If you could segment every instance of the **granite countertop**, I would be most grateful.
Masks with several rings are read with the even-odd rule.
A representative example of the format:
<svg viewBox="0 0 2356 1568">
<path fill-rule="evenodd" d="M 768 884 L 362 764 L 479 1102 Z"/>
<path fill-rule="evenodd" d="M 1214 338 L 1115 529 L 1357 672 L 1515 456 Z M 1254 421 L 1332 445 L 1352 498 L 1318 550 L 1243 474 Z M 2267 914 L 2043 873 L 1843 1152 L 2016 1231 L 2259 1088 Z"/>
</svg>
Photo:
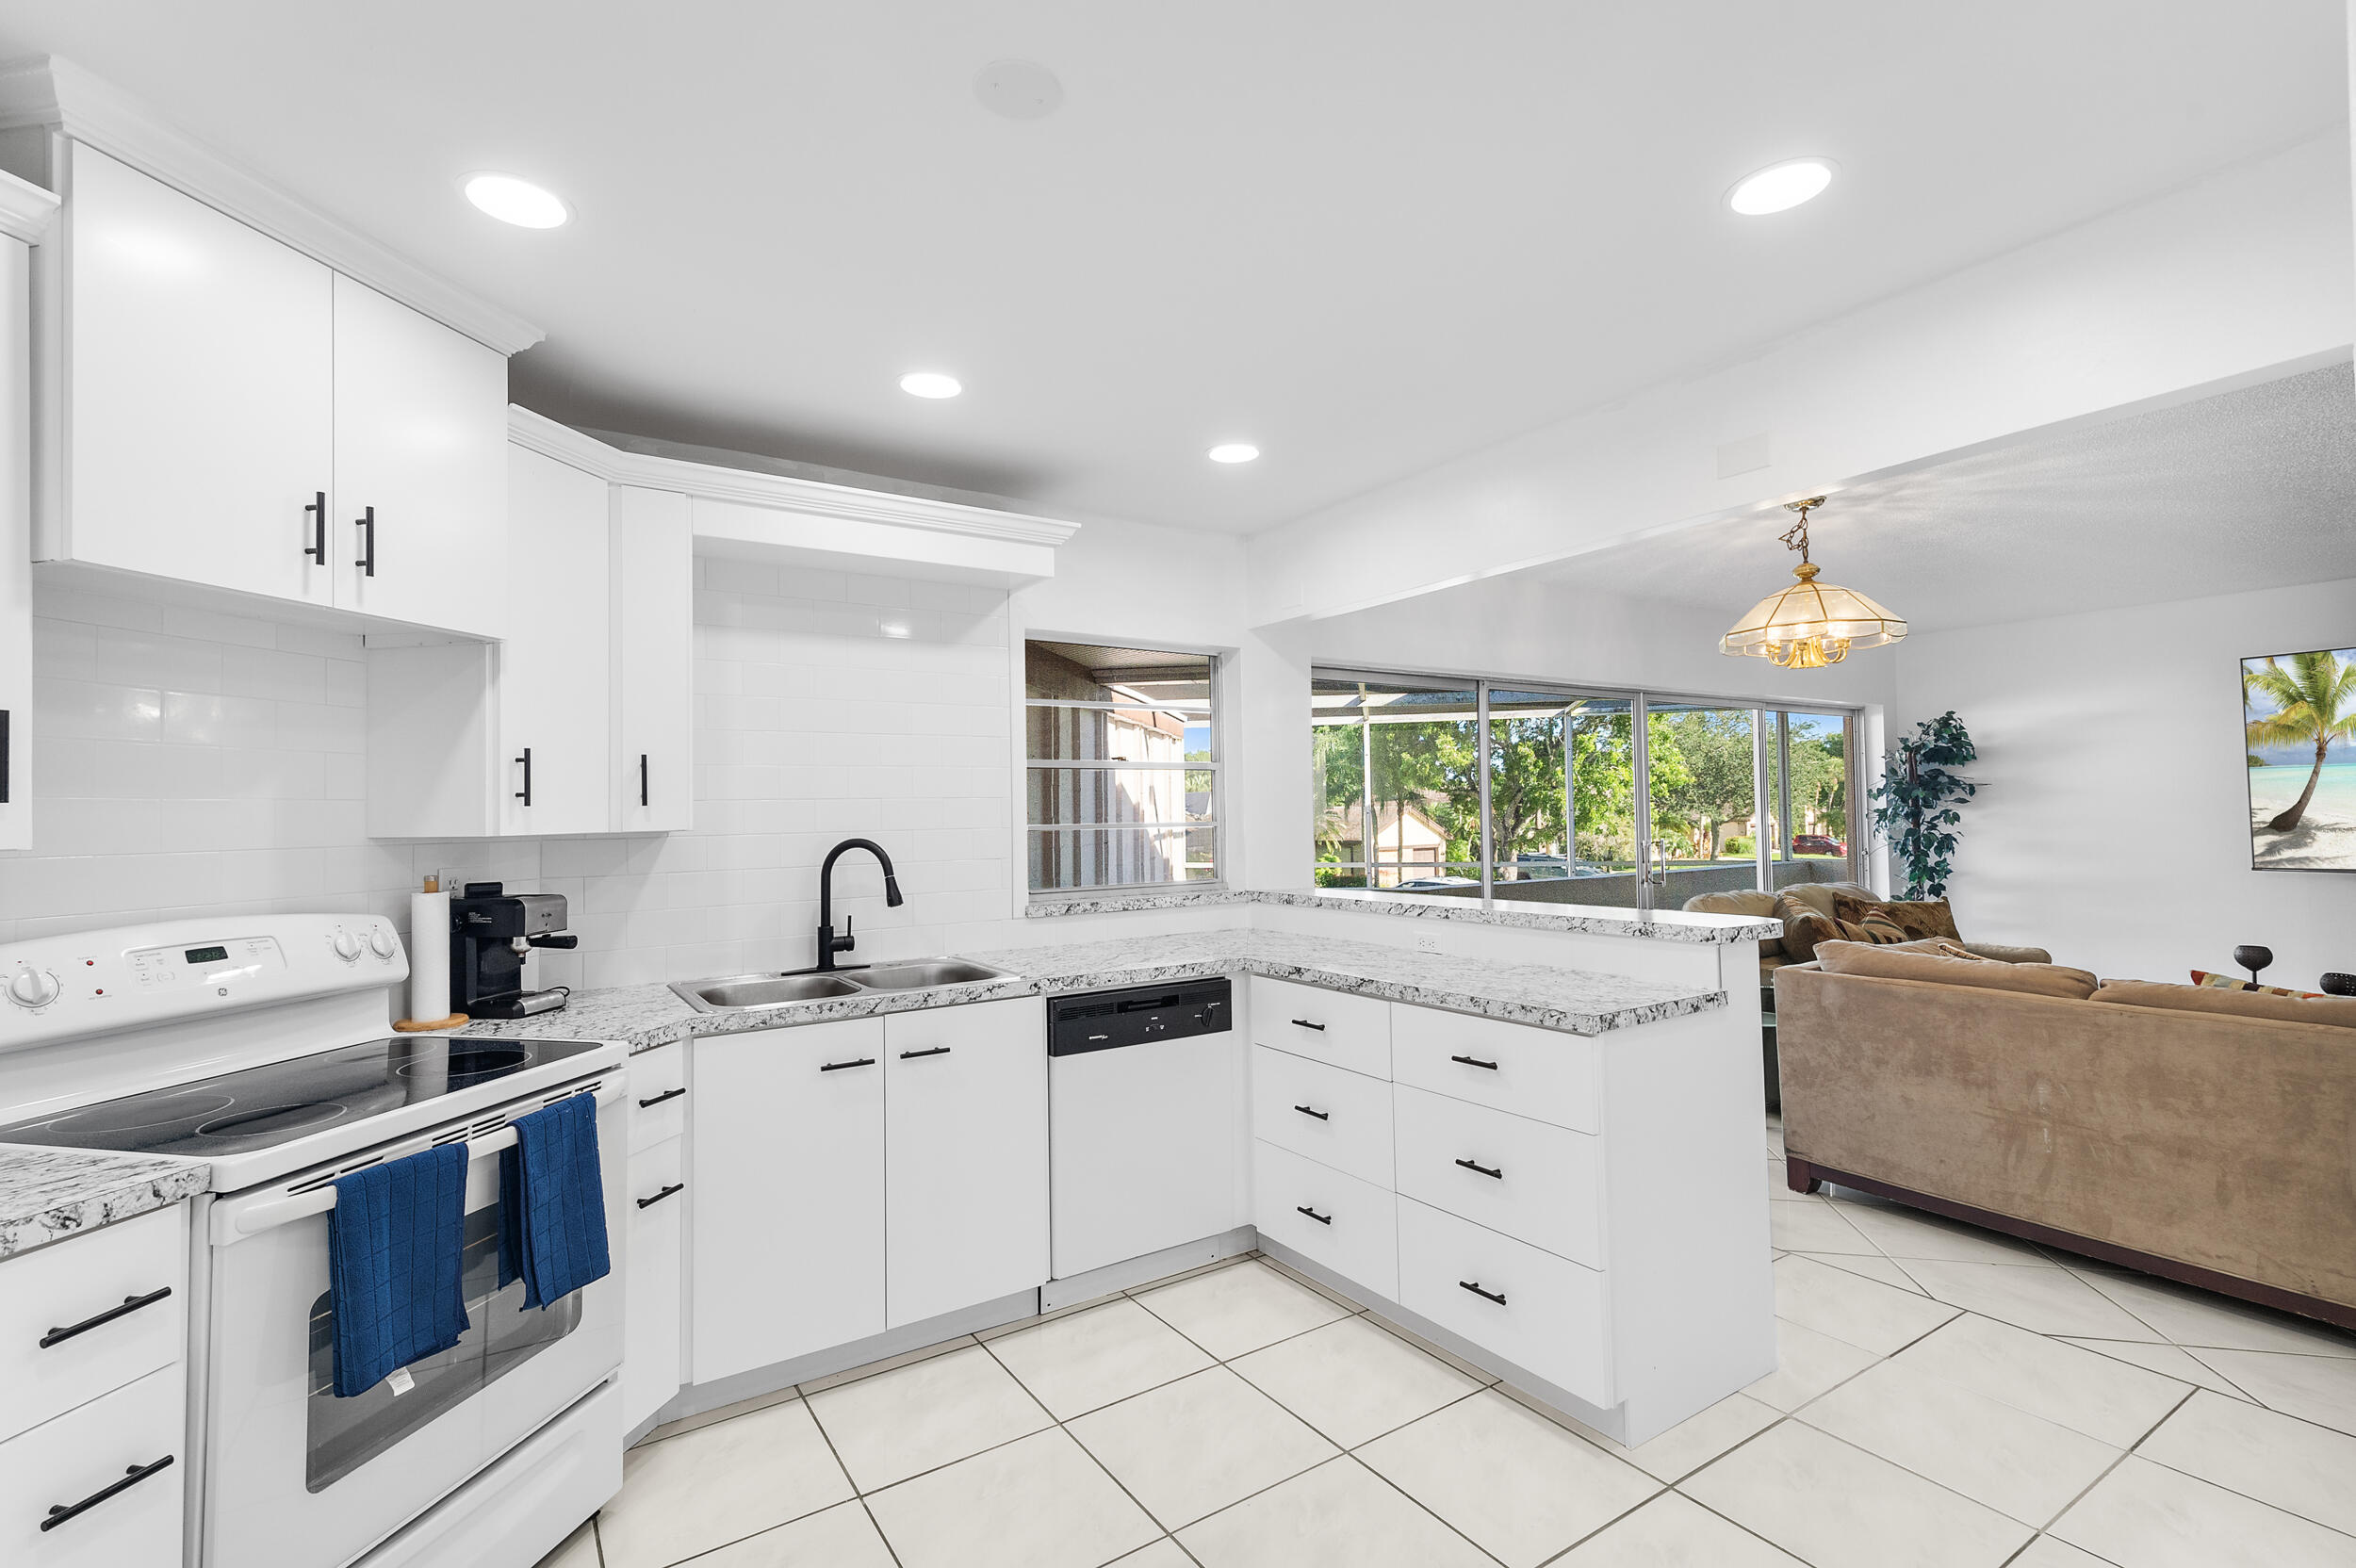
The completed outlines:
<svg viewBox="0 0 2356 1568">
<path fill-rule="evenodd" d="M 1343 889 L 1148 890 L 1033 902 L 1024 910 L 1031 919 L 1256 903 L 1457 922 L 1523 929 L 1562 931 L 1712 945 L 1775 939 L 1784 934 L 1780 920 L 1677 910 L 1643 914 L 1612 907 L 1504 899 L 1484 904 L 1473 898 Z"/>
<path fill-rule="evenodd" d="M 0 1259 L 80 1233 L 176 1203 L 206 1189 L 211 1167 L 202 1160 L 20 1145 L 0 1145 Z"/>
<path fill-rule="evenodd" d="M 468 1024 L 460 1034 L 620 1040 L 635 1054 L 681 1039 L 1037 994 L 1051 995 L 1223 974 L 1254 974 L 1588 1037 L 1725 1006 L 1726 992 L 1558 967 L 1424 953 L 1378 944 L 1261 930 L 1231 930 L 1034 947 L 963 956 L 1008 972 L 1003 978 L 924 989 L 813 1000 L 755 1011 L 697 1012 L 663 985 L 576 991 L 562 1013 Z"/>
</svg>

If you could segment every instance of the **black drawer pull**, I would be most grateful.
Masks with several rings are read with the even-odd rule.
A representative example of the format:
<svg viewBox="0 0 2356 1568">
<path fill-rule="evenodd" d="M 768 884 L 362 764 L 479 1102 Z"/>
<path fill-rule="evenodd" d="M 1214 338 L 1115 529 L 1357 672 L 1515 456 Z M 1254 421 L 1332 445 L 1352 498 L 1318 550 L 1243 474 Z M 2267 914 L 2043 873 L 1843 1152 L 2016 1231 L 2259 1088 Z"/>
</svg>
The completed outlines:
<svg viewBox="0 0 2356 1568">
<path fill-rule="evenodd" d="M 1320 1215 L 1315 1212 L 1313 1208 L 1306 1206 L 1297 1206 L 1297 1212 L 1322 1225 L 1330 1226 L 1333 1222 L 1330 1215 Z"/>
<path fill-rule="evenodd" d="M 128 1297 L 119 1305 L 68 1327 L 53 1328 L 39 1340 L 39 1347 L 44 1349 L 106 1324 L 139 1310 L 164 1300 L 173 1293 L 171 1286 L 164 1286 L 145 1296 Z"/>
<path fill-rule="evenodd" d="M 317 564 L 323 566 L 327 556 L 326 531 L 328 520 L 326 516 L 326 496 L 324 492 L 315 492 L 315 502 L 303 508 L 304 512 L 314 516 L 314 543 L 304 547 L 302 553 L 315 560 Z"/>
<path fill-rule="evenodd" d="M 1293 1108 L 1298 1112 L 1322 1121 L 1330 1121 L 1330 1113 L 1316 1110 L 1305 1104 L 1296 1104 Z"/>
<path fill-rule="evenodd" d="M 1505 1305 L 1507 1298 L 1501 1293 L 1496 1293 L 1483 1289 L 1478 1282 L 1460 1281 L 1460 1287 L 1497 1304 Z"/>
<path fill-rule="evenodd" d="M 1503 1175 L 1501 1168 L 1490 1168 L 1482 1166 L 1472 1160 L 1460 1158 L 1453 1162 L 1459 1167 L 1478 1173 L 1489 1178 L 1501 1180 Z"/>
<path fill-rule="evenodd" d="M 642 1211 L 684 1190 L 684 1183 L 675 1183 L 664 1186 L 652 1196 L 635 1200 L 637 1205 Z"/>
<path fill-rule="evenodd" d="M 916 1051 L 901 1053 L 899 1059 L 908 1060 L 950 1054 L 953 1048 L 942 1046 Z"/>
<path fill-rule="evenodd" d="M 1457 1054 L 1449 1058 L 1452 1062 L 1490 1070 L 1498 1070 L 1497 1062 L 1481 1060 L 1468 1055 Z"/>
<path fill-rule="evenodd" d="M 167 1455 L 147 1466 L 131 1465 L 122 1478 L 73 1505 L 53 1505 L 48 1513 L 39 1524 L 40 1531 L 46 1532 L 171 1466 L 174 1462 L 174 1456 Z"/>
<path fill-rule="evenodd" d="M 1294 1025 L 1318 1032 L 1326 1032 L 1327 1024 L 1313 1021 L 1303 1019 L 1295 1019 L 1291 1021 Z"/>
<path fill-rule="evenodd" d="M 376 523 L 373 505 L 365 508 L 363 517 L 354 520 L 354 526 L 365 531 L 366 540 L 364 554 L 352 564 L 362 568 L 365 576 L 372 579 L 376 574 Z"/>
<path fill-rule="evenodd" d="M 687 1093 L 686 1087 L 682 1086 L 674 1087 L 653 1097 L 639 1100 L 637 1103 L 643 1109 L 651 1107 L 683 1096 Z"/>
<path fill-rule="evenodd" d="M 874 1058 L 861 1058 L 853 1060 L 822 1064 L 818 1070 L 826 1072 L 875 1065 Z"/>
</svg>

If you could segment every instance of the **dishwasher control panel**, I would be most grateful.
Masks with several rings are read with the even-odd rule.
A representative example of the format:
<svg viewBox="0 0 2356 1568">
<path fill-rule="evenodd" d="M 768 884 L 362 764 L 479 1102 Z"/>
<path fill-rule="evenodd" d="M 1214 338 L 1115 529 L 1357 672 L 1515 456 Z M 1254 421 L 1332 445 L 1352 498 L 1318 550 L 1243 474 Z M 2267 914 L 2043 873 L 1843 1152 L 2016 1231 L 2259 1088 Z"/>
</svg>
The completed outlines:
<svg viewBox="0 0 2356 1568">
<path fill-rule="evenodd" d="M 1233 1027 L 1232 982 L 1223 977 L 1076 994 L 1049 1001 L 1049 1055 L 1055 1058 L 1153 1041 L 1225 1032 Z"/>
</svg>

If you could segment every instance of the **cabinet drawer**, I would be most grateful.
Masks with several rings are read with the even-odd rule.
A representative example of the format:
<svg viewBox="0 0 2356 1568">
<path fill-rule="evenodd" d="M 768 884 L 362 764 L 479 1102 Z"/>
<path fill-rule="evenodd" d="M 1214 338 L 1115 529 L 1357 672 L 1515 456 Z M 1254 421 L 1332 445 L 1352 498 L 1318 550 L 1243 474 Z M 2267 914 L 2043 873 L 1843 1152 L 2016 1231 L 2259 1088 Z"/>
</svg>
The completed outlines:
<svg viewBox="0 0 2356 1568">
<path fill-rule="evenodd" d="M 629 1149 L 632 1153 L 681 1135 L 686 1124 L 686 1043 L 682 1040 L 631 1056 L 628 1064 L 630 1084 Z"/>
<path fill-rule="evenodd" d="M 1610 1360 L 1605 1276 L 1599 1273 L 1405 1197 L 1398 1200 L 1399 1301 L 1406 1307 L 1580 1398 L 1606 1408 L 1615 1403 Z"/>
<path fill-rule="evenodd" d="M 12 1436 L 180 1359 L 186 1335 L 187 1209 L 176 1205 L 59 1242 L 0 1265 L 0 1438 Z M 54 1334 L 161 1292 L 169 1294 L 66 1338 Z"/>
<path fill-rule="evenodd" d="M 1257 1043 L 1333 1064 L 1376 1078 L 1391 1078 L 1390 1004 L 1381 1000 L 1254 976 L 1249 986 L 1252 1038 Z"/>
<path fill-rule="evenodd" d="M 1262 1234 L 1292 1249 L 1375 1294 L 1396 1300 L 1398 1286 L 1395 1198 L 1391 1192 L 1264 1141 L 1254 1141 L 1253 1222 Z"/>
<path fill-rule="evenodd" d="M 633 1430 L 678 1393 L 682 1370 L 683 1241 L 688 1194 L 683 1166 L 683 1140 L 674 1138 L 630 1153 L 628 1165 L 627 1248 L 624 1256 L 625 1303 L 622 1385 L 625 1430 Z"/>
<path fill-rule="evenodd" d="M 14 1568 L 179 1568 L 183 1549 L 183 1482 L 187 1475 L 183 1371 L 177 1364 L 155 1371 L 0 1446 L 0 1560 Z M 143 1478 L 44 1531 L 39 1527 L 54 1507 L 73 1507 L 128 1478 L 133 1471 L 149 1471 Z"/>
<path fill-rule="evenodd" d="M 1602 1266 L 1599 1141 L 1592 1135 L 1401 1085 L 1394 1086 L 1397 1186 L 1400 1193 L 1592 1267 Z"/>
<path fill-rule="evenodd" d="M 1436 1009 L 1400 1004 L 1392 1008 L 1394 1078 L 1436 1092 L 1587 1133 L 1601 1131 L 1596 1042 L 1587 1037 Z"/>
<path fill-rule="evenodd" d="M 1391 1085 L 1342 1069 L 1261 1046 L 1254 1048 L 1252 1072 L 1254 1135 L 1385 1188 L 1393 1186 Z"/>
</svg>

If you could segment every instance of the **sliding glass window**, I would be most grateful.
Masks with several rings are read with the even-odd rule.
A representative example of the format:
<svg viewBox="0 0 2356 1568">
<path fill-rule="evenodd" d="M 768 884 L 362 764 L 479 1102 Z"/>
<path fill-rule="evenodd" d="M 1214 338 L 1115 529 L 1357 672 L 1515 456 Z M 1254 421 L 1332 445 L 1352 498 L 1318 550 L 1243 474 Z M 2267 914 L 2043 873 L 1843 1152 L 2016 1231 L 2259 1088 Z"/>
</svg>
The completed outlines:
<svg viewBox="0 0 2356 1568">
<path fill-rule="evenodd" d="M 1025 703 L 1029 887 L 1036 893 L 1177 884 L 1214 885 L 1219 880 L 1219 768 L 1216 702 L 1218 659 L 1212 655 L 1032 640 L 1025 646 Z"/>
<path fill-rule="evenodd" d="M 1319 668 L 1312 676 L 1316 871 L 1319 884 L 1642 908 L 1677 907 L 1697 893 L 1851 879 L 1852 715 L 1837 710 L 1804 712 L 1732 702 Z"/>
</svg>

